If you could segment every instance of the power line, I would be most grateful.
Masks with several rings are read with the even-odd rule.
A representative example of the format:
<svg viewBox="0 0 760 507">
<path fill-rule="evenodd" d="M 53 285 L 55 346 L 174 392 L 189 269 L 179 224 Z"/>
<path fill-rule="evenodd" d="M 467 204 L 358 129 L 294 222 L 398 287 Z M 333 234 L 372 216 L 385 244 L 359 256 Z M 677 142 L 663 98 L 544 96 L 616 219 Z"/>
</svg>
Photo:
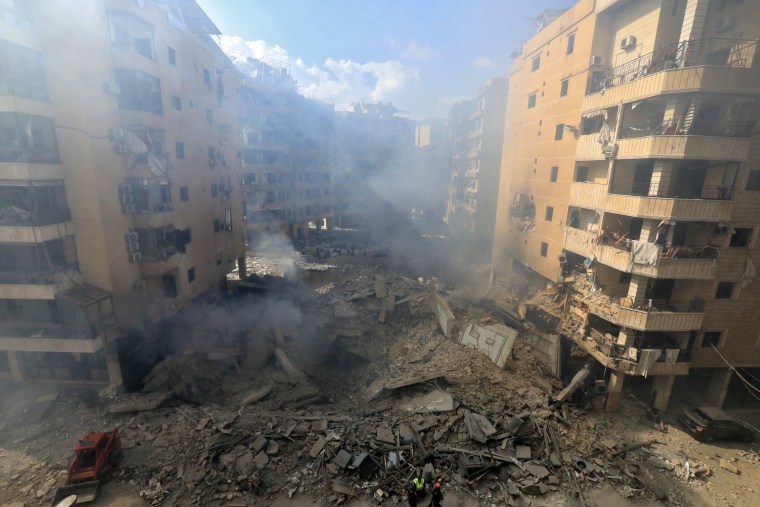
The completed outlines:
<svg viewBox="0 0 760 507">
<path fill-rule="evenodd" d="M 711 347 L 715 350 L 722 360 L 724 361 L 731 371 L 733 371 L 745 386 L 750 394 L 756 399 L 760 402 L 760 397 L 753 393 L 750 389 L 760 392 L 760 389 L 756 387 L 747 381 L 739 372 L 720 352 L 714 344 L 710 343 Z"/>
</svg>

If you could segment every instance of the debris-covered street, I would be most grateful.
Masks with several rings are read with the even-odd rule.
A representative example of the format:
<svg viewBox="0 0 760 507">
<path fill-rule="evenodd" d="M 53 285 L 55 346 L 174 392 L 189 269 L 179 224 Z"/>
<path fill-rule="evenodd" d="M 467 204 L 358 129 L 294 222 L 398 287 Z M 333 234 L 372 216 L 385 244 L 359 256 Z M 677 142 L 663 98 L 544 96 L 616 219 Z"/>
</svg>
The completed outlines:
<svg viewBox="0 0 760 507">
<path fill-rule="evenodd" d="M 405 503 L 405 492 L 418 472 L 429 483 L 441 481 L 446 505 L 574 506 L 641 505 L 757 505 L 760 458 L 756 444 L 707 445 L 696 442 L 666 417 L 662 431 L 644 418 L 644 403 L 626 396 L 620 412 L 606 415 L 593 397 L 579 402 L 560 380 L 549 375 L 551 369 L 541 349 L 540 331 L 518 317 L 514 295 L 483 301 L 432 278 L 415 278 L 403 268 L 395 272 L 388 257 L 350 256 L 339 250 L 320 254 L 326 258 L 248 258 L 249 270 L 262 275 L 245 284 L 250 292 L 222 304 L 192 307 L 176 352 L 154 366 L 138 392 L 126 393 L 75 386 L 26 385 L 4 392 L 0 420 L 0 504 L 33 506 L 47 505 L 64 478 L 71 451 L 85 428 L 120 428 L 124 457 L 94 506 L 182 505 L 237 506 L 262 505 L 364 505 Z M 690 463 L 687 481 L 684 463 Z"/>
</svg>

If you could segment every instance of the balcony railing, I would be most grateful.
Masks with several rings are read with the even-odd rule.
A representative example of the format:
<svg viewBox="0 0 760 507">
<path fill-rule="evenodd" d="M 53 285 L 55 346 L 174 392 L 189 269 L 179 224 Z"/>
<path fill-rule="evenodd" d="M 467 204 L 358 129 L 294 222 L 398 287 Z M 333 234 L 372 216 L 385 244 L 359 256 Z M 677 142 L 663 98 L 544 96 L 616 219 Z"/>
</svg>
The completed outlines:
<svg viewBox="0 0 760 507">
<path fill-rule="evenodd" d="M 645 124 L 626 126 L 623 127 L 620 134 L 621 139 L 655 136 L 663 136 L 686 135 L 720 137 L 751 137 L 754 124 L 751 122 L 731 122 L 725 121 L 700 124 L 685 128 L 677 121 L 673 120 L 663 122 L 659 124 Z"/>
<path fill-rule="evenodd" d="M 707 39 L 684 41 L 672 44 L 656 50 L 620 66 L 613 68 L 609 72 L 595 76 L 590 80 L 587 95 L 618 86 L 631 81 L 642 78 L 660 71 L 706 65 L 733 67 L 752 67 L 754 61 L 757 44 L 757 40 L 749 40 L 712 38 Z"/>
<path fill-rule="evenodd" d="M 642 197 L 674 198 L 683 199 L 722 200 L 731 200 L 733 196 L 734 190 L 734 186 L 712 186 L 706 185 L 699 188 L 691 188 L 681 185 L 677 185 L 675 189 L 661 189 L 654 185 L 646 183 L 634 183 L 629 191 L 610 190 L 610 194 L 627 195 Z"/>
<path fill-rule="evenodd" d="M 623 300 L 626 302 L 631 302 L 631 309 L 642 311 L 649 313 L 659 312 L 680 313 L 700 313 L 704 312 L 705 306 L 705 300 L 698 298 L 691 300 L 678 300 L 656 299 L 651 299 L 641 298 L 643 299 Z"/>
</svg>

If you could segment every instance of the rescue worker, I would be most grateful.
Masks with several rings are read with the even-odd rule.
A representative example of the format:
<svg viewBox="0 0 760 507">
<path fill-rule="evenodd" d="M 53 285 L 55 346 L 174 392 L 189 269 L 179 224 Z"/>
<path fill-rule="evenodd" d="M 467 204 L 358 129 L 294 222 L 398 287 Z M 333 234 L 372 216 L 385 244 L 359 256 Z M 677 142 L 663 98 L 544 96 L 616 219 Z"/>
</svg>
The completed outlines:
<svg viewBox="0 0 760 507">
<path fill-rule="evenodd" d="M 412 480 L 413 487 L 414 487 L 417 499 L 422 499 L 425 495 L 425 482 L 420 475 L 419 471 L 415 472 L 415 476 Z"/>
<path fill-rule="evenodd" d="M 429 505 L 431 507 L 442 507 L 443 495 L 441 489 L 441 482 L 436 482 L 433 489 L 431 501 Z"/>
</svg>

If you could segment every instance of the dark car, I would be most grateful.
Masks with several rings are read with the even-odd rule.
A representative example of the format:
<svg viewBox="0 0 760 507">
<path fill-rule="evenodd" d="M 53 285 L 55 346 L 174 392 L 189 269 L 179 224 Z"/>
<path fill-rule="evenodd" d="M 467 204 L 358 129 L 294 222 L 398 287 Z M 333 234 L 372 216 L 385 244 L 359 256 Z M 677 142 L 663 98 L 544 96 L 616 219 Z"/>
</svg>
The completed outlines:
<svg viewBox="0 0 760 507">
<path fill-rule="evenodd" d="M 691 410 L 687 410 L 678 416 L 678 422 L 697 440 L 701 442 L 709 442 L 717 440 L 752 442 L 754 436 L 752 429 L 748 427 L 730 415 L 719 409 L 712 407 L 698 407 Z"/>
</svg>

